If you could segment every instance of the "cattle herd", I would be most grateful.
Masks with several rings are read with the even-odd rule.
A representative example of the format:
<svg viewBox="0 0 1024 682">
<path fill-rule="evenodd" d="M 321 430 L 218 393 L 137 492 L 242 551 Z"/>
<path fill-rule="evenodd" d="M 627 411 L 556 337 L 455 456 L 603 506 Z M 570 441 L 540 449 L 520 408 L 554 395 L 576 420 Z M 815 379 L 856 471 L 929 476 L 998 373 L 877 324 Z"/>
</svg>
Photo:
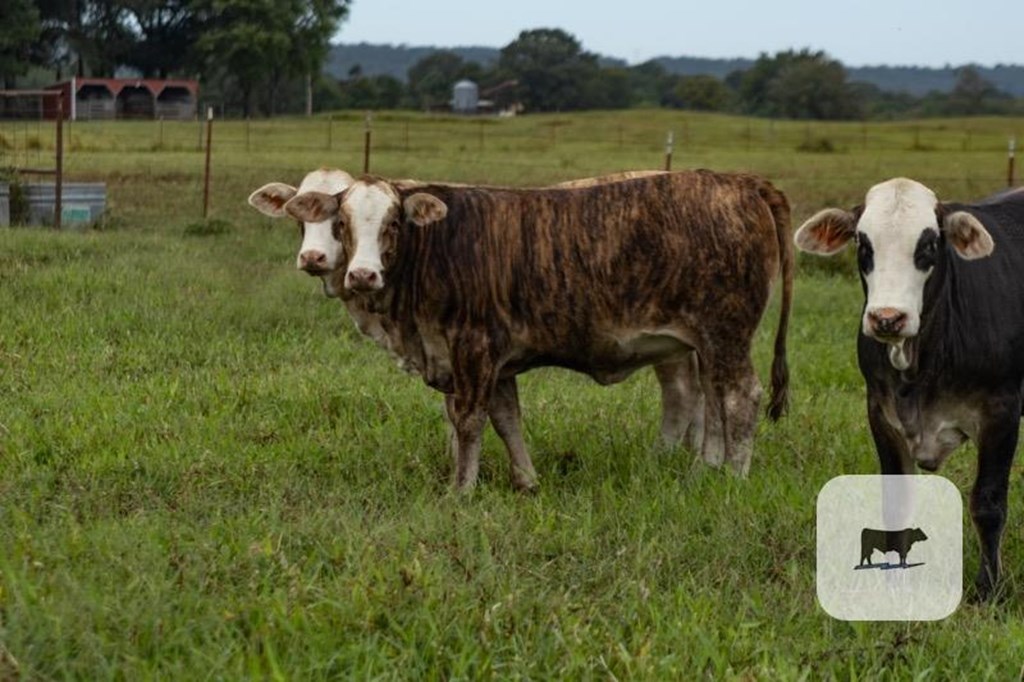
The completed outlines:
<svg viewBox="0 0 1024 682">
<path fill-rule="evenodd" d="M 1006 518 L 1008 480 L 1017 441 L 1024 377 L 1024 204 L 1024 190 L 1011 191 L 973 204 L 940 203 L 933 191 L 914 180 L 895 178 L 869 188 L 863 204 L 851 209 L 826 208 L 808 219 L 791 238 L 789 202 L 769 181 L 753 175 L 704 171 L 630 172 L 536 188 L 488 187 L 352 176 L 338 169 L 311 171 L 297 187 L 275 181 L 253 192 L 248 202 L 265 215 L 297 219 L 304 233 L 297 268 L 321 279 L 326 296 L 339 298 L 361 332 L 444 396 L 457 491 L 476 485 L 483 428 L 489 420 L 508 451 L 512 485 L 528 491 L 538 482 L 523 436 L 516 377 L 535 366 L 560 366 L 587 374 L 603 385 L 619 382 L 643 366 L 653 366 L 662 395 L 661 437 L 668 446 L 682 445 L 711 465 L 748 473 L 762 390 L 751 360 L 751 345 L 777 276 L 782 284 L 767 414 L 777 420 L 787 408 L 788 380 L 786 341 L 791 305 L 795 246 L 828 257 L 854 242 L 865 302 L 856 351 L 867 388 L 868 420 L 883 474 L 909 474 L 915 465 L 932 472 L 967 438 L 978 444 L 978 467 L 969 507 L 981 542 L 982 562 L 975 582 L 982 598 L 992 594 L 1000 572 L 999 545 Z"/>
</svg>

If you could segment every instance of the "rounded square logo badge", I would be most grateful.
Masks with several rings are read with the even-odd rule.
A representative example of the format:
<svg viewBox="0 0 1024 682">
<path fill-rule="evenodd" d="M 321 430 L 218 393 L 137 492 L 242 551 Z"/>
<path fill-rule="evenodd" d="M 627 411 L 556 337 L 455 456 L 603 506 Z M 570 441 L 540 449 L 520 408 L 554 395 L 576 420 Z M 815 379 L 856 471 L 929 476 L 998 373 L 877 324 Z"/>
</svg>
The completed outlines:
<svg viewBox="0 0 1024 682">
<path fill-rule="evenodd" d="M 829 615 L 840 620 L 865 621 L 939 620 L 956 611 L 962 596 L 962 500 L 959 490 L 946 478 L 935 475 L 848 475 L 831 479 L 818 494 L 816 513 L 816 585 L 818 602 Z"/>
</svg>

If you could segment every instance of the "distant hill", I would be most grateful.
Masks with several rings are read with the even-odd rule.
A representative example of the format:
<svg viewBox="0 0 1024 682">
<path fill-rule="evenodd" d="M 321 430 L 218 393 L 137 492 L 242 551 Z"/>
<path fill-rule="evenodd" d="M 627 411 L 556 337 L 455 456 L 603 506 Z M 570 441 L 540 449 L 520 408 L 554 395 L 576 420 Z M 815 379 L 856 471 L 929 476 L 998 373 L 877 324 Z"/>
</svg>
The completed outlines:
<svg viewBox="0 0 1024 682">
<path fill-rule="evenodd" d="M 870 67 L 847 67 L 850 80 L 871 83 L 884 90 L 895 91 L 904 91 L 914 95 L 924 95 L 931 91 L 949 92 L 954 87 L 960 66 L 941 68 L 874 66 Z M 1016 97 L 1024 97 L 1024 66 L 1014 65 L 998 65 L 994 67 L 975 67 L 982 78 L 989 81 L 999 89 Z"/>
<path fill-rule="evenodd" d="M 369 44 L 367 43 L 333 45 L 323 70 L 338 79 L 347 78 L 349 71 L 358 64 L 364 76 L 389 75 L 402 81 L 406 80 L 408 69 L 424 57 L 434 52 L 443 50 L 455 53 L 467 61 L 479 63 L 484 66 L 490 66 L 497 62 L 500 52 L 498 48 L 478 46 L 444 47 Z M 599 56 L 599 63 L 605 67 L 613 66 L 624 67 L 628 65 L 625 60 L 603 56 Z"/>
<path fill-rule="evenodd" d="M 359 43 L 355 44 L 337 44 L 332 46 L 323 70 L 338 79 L 347 78 L 350 70 L 359 65 L 364 76 L 390 75 L 405 82 L 408 69 L 425 57 L 434 52 L 442 50 L 454 52 L 467 61 L 476 62 L 484 66 L 490 66 L 497 61 L 499 52 L 497 48 L 474 46 L 444 48 L 423 46 L 389 45 Z"/>
<path fill-rule="evenodd" d="M 345 79 L 352 68 L 358 64 L 363 75 L 370 76 L 387 74 L 404 81 L 409 68 L 424 57 L 435 51 L 444 50 L 454 52 L 466 60 L 488 66 L 496 63 L 500 51 L 496 48 L 479 46 L 445 47 L 390 45 L 360 43 L 333 45 L 323 70 L 336 78 Z M 870 83 L 884 90 L 897 92 L 901 91 L 920 96 L 932 91 L 949 92 L 955 84 L 958 66 L 935 68 L 897 66 L 872 66 L 868 67 L 846 67 L 850 81 Z M 754 59 L 714 59 L 695 57 L 676 57 L 662 56 L 654 59 L 669 72 L 682 75 L 711 75 L 721 78 L 736 70 L 747 69 L 754 63 Z M 1018 97 L 1024 97 L 1024 66 L 999 65 L 995 67 L 976 67 L 980 75 L 1001 90 Z M 605 66 L 627 66 L 626 60 L 601 56 L 600 63 Z"/>
</svg>

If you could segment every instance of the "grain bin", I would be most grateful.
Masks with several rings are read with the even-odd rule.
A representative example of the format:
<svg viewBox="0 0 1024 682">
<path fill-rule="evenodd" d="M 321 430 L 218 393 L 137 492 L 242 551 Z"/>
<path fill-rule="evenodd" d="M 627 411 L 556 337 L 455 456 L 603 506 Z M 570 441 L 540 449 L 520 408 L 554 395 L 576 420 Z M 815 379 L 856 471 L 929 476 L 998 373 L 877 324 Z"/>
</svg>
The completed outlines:
<svg viewBox="0 0 1024 682">
<path fill-rule="evenodd" d="M 461 80 L 456 83 L 453 88 L 453 92 L 452 109 L 457 113 L 471 114 L 477 112 L 479 101 L 479 90 L 477 84 L 469 80 Z"/>
</svg>

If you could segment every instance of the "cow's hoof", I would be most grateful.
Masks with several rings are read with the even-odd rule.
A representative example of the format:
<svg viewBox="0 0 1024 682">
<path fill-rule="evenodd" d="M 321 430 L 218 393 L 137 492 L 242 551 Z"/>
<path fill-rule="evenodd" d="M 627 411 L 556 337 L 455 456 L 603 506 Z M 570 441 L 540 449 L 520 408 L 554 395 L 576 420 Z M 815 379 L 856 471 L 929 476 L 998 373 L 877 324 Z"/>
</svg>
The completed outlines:
<svg viewBox="0 0 1024 682">
<path fill-rule="evenodd" d="M 974 584 L 974 588 L 969 595 L 968 600 L 973 603 L 980 604 L 999 602 L 1001 590 L 999 590 L 988 581 L 975 580 Z"/>
<path fill-rule="evenodd" d="M 460 482 L 456 480 L 452 484 L 450 490 L 453 495 L 461 497 L 467 497 L 471 495 L 476 488 L 476 481 L 466 482 L 467 481 Z"/>
<path fill-rule="evenodd" d="M 522 472 L 516 472 L 511 475 L 511 483 L 512 487 L 516 492 L 526 494 L 535 494 L 539 489 L 539 483 L 535 474 L 529 475 Z"/>
</svg>

